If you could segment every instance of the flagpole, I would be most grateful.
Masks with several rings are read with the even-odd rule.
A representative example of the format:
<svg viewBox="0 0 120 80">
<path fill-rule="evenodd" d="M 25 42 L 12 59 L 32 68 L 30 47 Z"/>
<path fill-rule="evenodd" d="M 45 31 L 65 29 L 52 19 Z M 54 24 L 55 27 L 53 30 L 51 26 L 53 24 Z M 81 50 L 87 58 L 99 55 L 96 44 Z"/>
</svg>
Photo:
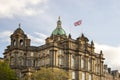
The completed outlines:
<svg viewBox="0 0 120 80">
<path fill-rule="evenodd" d="M 70 31 L 70 35 L 71 33 L 71 28 L 73 27 L 70 27 L 69 29 Z"/>
<path fill-rule="evenodd" d="M 76 27 L 81 25 L 82 21 L 83 20 L 79 20 L 75 22 L 74 25 Z M 79 33 L 79 37 L 83 32 L 83 28 L 81 26 L 80 30 L 81 31 L 77 33 Z"/>
<path fill-rule="evenodd" d="M 81 26 L 81 35 L 85 33 L 83 33 L 83 27 Z M 81 24 L 82 25 L 82 24 Z"/>
</svg>

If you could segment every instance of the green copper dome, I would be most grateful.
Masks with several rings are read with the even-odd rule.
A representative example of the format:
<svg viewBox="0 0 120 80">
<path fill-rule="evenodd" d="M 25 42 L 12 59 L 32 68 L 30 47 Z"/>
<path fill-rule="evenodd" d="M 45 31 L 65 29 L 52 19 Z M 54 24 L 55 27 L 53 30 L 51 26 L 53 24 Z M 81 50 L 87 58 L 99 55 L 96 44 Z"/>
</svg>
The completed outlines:
<svg viewBox="0 0 120 80">
<path fill-rule="evenodd" d="M 56 28 L 52 33 L 52 35 L 66 35 L 66 31 L 65 33 L 64 29 L 60 28 Z"/>
<path fill-rule="evenodd" d="M 62 27 L 61 26 L 60 16 L 58 22 L 57 20 L 57 25 L 56 29 L 52 32 L 52 35 L 66 35 L 66 33 Z"/>
</svg>

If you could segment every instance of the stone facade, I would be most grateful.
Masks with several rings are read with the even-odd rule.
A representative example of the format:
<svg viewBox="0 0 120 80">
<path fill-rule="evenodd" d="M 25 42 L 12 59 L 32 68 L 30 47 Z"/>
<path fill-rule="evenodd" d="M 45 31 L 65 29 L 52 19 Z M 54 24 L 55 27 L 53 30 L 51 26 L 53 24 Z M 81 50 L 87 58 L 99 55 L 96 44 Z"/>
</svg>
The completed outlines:
<svg viewBox="0 0 120 80">
<path fill-rule="evenodd" d="M 95 53 L 94 49 L 95 49 L 93 41 L 89 42 L 88 38 L 83 35 L 85 34 L 83 34 L 79 37 L 73 40 L 70 33 L 67 37 L 66 33 L 62 27 L 61 24 L 60 18 L 59 18 L 56 29 L 52 32 L 51 36 L 49 37 L 45 40 L 45 44 L 38 47 L 30 45 L 30 40 L 24 32 L 20 27 L 16 29 L 12 35 L 10 36 L 11 40 L 11 43 L 7 48 L 3 54 L 4 54 L 4 59 L 10 61 L 10 64 L 11 68 L 15 70 L 20 80 L 23 76 L 24 76 L 28 74 L 31 75 L 35 71 L 40 69 L 40 67 L 47 67 L 58 68 L 63 69 L 69 72 L 70 78 L 69 80 L 120 80 L 120 75 L 117 70 L 113 72 L 104 67 L 104 59 L 102 51 L 99 52 L 101 53 Z"/>
<path fill-rule="evenodd" d="M 3 62 L 4 60 L 4 59 L 0 57 L 0 62 Z"/>
</svg>

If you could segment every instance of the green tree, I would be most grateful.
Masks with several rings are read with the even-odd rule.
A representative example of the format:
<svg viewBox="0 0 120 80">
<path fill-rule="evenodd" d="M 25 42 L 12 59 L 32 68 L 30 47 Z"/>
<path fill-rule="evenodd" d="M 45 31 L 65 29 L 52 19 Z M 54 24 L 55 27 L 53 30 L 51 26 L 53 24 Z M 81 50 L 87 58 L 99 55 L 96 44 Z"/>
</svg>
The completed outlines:
<svg viewBox="0 0 120 80">
<path fill-rule="evenodd" d="M 8 64 L 4 62 L 0 62 L 0 80 L 17 80 L 17 77 L 14 71 L 10 68 Z"/>
<path fill-rule="evenodd" d="M 65 70 L 61 69 L 53 68 L 55 69 L 49 68 L 41 68 L 40 70 L 34 73 L 33 74 L 32 76 L 33 80 L 65 80 L 69 78 L 68 74 Z"/>
</svg>

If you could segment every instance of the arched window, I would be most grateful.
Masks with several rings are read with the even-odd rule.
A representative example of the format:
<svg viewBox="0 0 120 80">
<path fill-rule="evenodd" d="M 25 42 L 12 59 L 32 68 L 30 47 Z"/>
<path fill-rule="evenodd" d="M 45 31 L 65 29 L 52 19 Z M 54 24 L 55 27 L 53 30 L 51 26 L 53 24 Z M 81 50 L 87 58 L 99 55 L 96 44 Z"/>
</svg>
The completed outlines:
<svg viewBox="0 0 120 80">
<path fill-rule="evenodd" d="M 81 68 L 84 68 L 84 60 L 85 59 L 81 58 Z"/>
<path fill-rule="evenodd" d="M 16 46 L 16 40 L 13 40 L 13 46 Z"/>
<path fill-rule="evenodd" d="M 23 46 L 23 40 L 21 38 L 20 42 L 20 46 Z"/>
<path fill-rule="evenodd" d="M 72 80 L 75 80 L 76 79 L 75 72 L 74 70 L 72 73 Z"/>
</svg>

